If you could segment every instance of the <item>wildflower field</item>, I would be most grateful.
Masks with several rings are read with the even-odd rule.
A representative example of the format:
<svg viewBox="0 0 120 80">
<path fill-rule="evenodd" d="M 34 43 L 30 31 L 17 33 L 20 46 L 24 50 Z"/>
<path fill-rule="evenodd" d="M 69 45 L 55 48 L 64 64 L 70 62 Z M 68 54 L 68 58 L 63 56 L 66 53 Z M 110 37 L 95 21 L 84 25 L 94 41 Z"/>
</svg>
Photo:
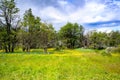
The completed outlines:
<svg viewBox="0 0 120 80">
<path fill-rule="evenodd" d="M 55 51 L 51 49 L 49 49 L 49 54 L 45 54 L 41 52 L 39 54 L 39 50 L 33 50 L 29 53 L 18 52 L 12 53 L 8 53 L 10 54 L 0 52 L 0 80 L 120 80 L 120 54 L 113 54 L 110 56 L 105 56 L 101 55 L 98 51 L 90 50 L 79 49 L 69 50 Z"/>
</svg>

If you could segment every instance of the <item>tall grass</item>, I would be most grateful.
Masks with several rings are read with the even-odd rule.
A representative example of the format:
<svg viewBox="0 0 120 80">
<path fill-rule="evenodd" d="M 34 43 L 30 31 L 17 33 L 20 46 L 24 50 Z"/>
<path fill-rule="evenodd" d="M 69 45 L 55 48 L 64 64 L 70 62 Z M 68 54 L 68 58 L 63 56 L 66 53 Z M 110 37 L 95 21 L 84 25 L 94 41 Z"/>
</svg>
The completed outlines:
<svg viewBox="0 0 120 80">
<path fill-rule="evenodd" d="M 54 51 L 53 54 L 45 55 L 47 54 L 16 54 L 18 53 L 10 54 L 0 54 L 0 80 L 120 80 L 120 55 L 114 55 L 109 57 L 107 56 L 103 56 L 99 54 L 97 54 L 93 51 L 88 51 L 85 55 L 84 51 L 78 50 L 64 50 L 64 52 Z"/>
</svg>

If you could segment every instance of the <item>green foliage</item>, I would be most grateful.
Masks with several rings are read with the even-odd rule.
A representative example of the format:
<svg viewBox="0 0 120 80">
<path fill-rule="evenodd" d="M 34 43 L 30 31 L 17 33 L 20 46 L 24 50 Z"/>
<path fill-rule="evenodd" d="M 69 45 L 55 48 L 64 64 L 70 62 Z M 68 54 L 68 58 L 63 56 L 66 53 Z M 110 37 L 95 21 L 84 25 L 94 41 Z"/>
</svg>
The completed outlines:
<svg viewBox="0 0 120 80">
<path fill-rule="evenodd" d="M 107 41 L 108 40 L 107 37 L 107 33 L 97 32 L 98 31 L 93 31 L 92 33 L 91 31 L 90 38 L 90 42 L 91 42 L 89 47 L 95 49 L 103 49 L 107 47 L 108 46 Z"/>
<path fill-rule="evenodd" d="M 116 47 L 112 50 L 112 53 L 120 53 L 120 46 L 118 46 Z"/>
<path fill-rule="evenodd" d="M 80 26 L 76 23 L 73 24 L 69 22 L 64 26 L 63 26 L 59 32 L 60 37 L 62 41 L 66 46 L 68 48 L 74 48 L 79 46 L 80 48 L 80 44 L 82 46 L 83 37 L 83 33 L 84 31 L 82 26 L 80 24 Z"/>
<path fill-rule="evenodd" d="M 83 26 L 76 23 L 71 23 L 69 22 L 64 25 L 57 33 L 55 30 L 52 24 L 48 24 L 44 22 L 41 21 L 40 17 L 37 17 L 33 15 L 32 10 L 31 8 L 25 11 L 24 16 L 23 14 L 23 18 L 22 22 L 18 17 L 17 12 L 18 14 L 19 10 L 16 6 L 15 0 L 0 0 L 0 49 L 1 49 L 7 52 L 14 52 L 14 49 L 19 46 L 23 48 L 23 51 L 25 51 L 29 52 L 31 48 L 32 49 L 36 49 L 43 48 L 46 54 L 47 50 L 47 48 L 55 48 L 58 50 L 69 48 L 70 49 L 79 48 L 83 48 L 100 49 L 104 49 L 108 47 L 117 47 L 112 51 L 120 53 L 118 45 L 120 44 L 120 31 L 111 31 L 110 33 L 94 31 L 89 32 L 85 33 L 83 32 L 85 31 Z"/>
<path fill-rule="evenodd" d="M 43 23 L 42 22 L 41 26 L 40 30 L 41 28 L 40 35 L 40 39 L 42 39 L 38 41 L 40 41 L 40 47 L 43 48 L 45 53 L 47 53 L 47 48 L 54 47 L 55 46 L 56 36 L 56 32 L 51 24 L 47 24 Z"/>
<path fill-rule="evenodd" d="M 113 32 L 109 33 L 109 41 L 108 39 L 109 43 L 109 46 L 118 46 L 120 43 L 120 31 L 111 31 Z"/>
<path fill-rule="evenodd" d="M 56 34 L 52 24 L 49 24 L 40 22 L 41 19 L 39 17 L 35 17 L 32 13 L 32 10 L 30 9 L 26 11 L 23 18 L 22 26 L 24 26 L 23 30 L 25 27 L 26 31 L 22 31 L 26 34 L 29 34 L 25 36 L 23 33 L 23 43 L 22 41 L 23 45 L 23 49 L 25 46 L 25 49 L 28 49 L 30 51 L 31 48 L 43 48 L 45 50 L 45 54 L 47 52 L 47 48 L 49 47 L 53 47 L 54 45 Z"/>
<path fill-rule="evenodd" d="M 3 49 L 5 48 L 2 46 L 6 46 L 7 42 L 4 41 L 7 41 L 7 33 L 5 29 L 5 27 L 0 27 L 0 48 Z"/>
<path fill-rule="evenodd" d="M 21 24 L 23 27 L 22 26 L 23 30 L 22 32 L 21 30 L 21 35 L 22 33 L 21 37 L 22 41 L 23 51 L 25 51 L 26 49 L 27 52 L 30 51 L 31 48 L 38 48 L 39 46 L 39 45 L 38 41 L 40 37 L 39 38 L 40 32 L 40 27 L 41 23 L 40 20 L 42 20 L 38 17 L 35 17 L 32 12 L 32 9 L 28 9 L 30 10 L 26 10 L 24 14 L 23 21 L 22 20 Z"/>
<path fill-rule="evenodd" d="M 31 32 L 33 31 L 31 30 L 34 30 L 35 25 L 34 27 L 35 23 L 35 18 L 33 14 L 32 13 L 32 9 L 28 9 L 30 10 L 26 10 L 24 15 L 22 24 L 24 27 L 28 27 L 28 31 Z"/>
<path fill-rule="evenodd" d="M 58 50 L 68 49 L 63 45 L 57 45 L 55 49 Z"/>
<path fill-rule="evenodd" d="M 18 27 L 19 20 L 17 14 L 19 11 L 19 9 L 17 8 L 14 0 L 0 0 L 0 27 L 4 27 L 2 31 L 2 33 L 0 33 L 1 34 L 3 35 L 0 35 L 2 39 L 0 41 L 2 42 L 2 46 L 5 50 L 7 52 L 14 52 L 14 48 L 15 48 L 17 42 L 17 38 L 15 37 L 18 35 L 16 35 L 19 28 L 18 29 L 19 25 Z"/>
<path fill-rule="evenodd" d="M 111 53 L 110 52 L 106 52 L 104 49 L 101 53 L 101 55 L 106 56 L 111 56 Z"/>
</svg>

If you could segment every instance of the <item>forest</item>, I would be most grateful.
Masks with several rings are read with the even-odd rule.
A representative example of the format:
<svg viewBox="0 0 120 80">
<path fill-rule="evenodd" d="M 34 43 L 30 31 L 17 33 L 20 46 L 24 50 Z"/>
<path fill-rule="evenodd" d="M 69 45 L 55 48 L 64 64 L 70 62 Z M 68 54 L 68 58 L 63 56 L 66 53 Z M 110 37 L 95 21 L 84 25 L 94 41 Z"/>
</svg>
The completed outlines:
<svg viewBox="0 0 120 80">
<path fill-rule="evenodd" d="M 17 8 L 15 3 L 14 0 L 9 1 L 5 0 L 2 0 L 0 4 L 0 44 L 0 49 L 5 51 L 6 53 L 11 52 L 15 52 L 13 51 L 17 48 L 22 48 L 23 51 L 25 51 L 29 52 L 31 48 L 32 49 L 44 49 L 44 52 L 47 53 L 47 48 L 66 49 L 64 48 L 73 49 L 78 48 L 97 49 L 105 49 L 108 47 L 118 47 L 120 44 L 120 31 L 112 31 L 108 33 L 104 32 L 99 32 L 95 30 L 85 32 L 85 27 L 77 23 L 73 23 L 69 22 L 65 24 L 67 25 L 61 26 L 61 29 L 57 31 L 55 30 L 53 25 L 45 22 L 42 22 L 41 18 L 34 15 L 33 16 L 32 9 L 29 9 L 24 12 L 23 18 L 20 18 L 19 14 L 18 16 L 19 10 L 19 8 Z"/>
</svg>

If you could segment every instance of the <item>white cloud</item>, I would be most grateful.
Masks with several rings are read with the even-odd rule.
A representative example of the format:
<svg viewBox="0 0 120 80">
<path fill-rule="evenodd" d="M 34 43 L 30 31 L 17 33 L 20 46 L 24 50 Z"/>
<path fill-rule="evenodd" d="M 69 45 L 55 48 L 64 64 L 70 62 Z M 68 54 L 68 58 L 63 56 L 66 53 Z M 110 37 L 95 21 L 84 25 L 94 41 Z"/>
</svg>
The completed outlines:
<svg viewBox="0 0 120 80">
<path fill-rule="evenodd" d="M 96 29 L 98 32 L 103 32 L 110 33 L 111 32 L 113 28 L 112 29 L 108 27 L 105 27 Z"/>
<path fill-rule="evenodd" d="M 114 27 L 104 27 L 96 29 L 98 32 L 103 32 L 110 33 L 112 31 L 120 30 L 120 26 L 116 26 Z"/>
<path fill-rule="evenodd" d="M 31 3 L 28 2 L 28 3 L 23 2 L 25 3 L 21 2 L 17 2 L 17 7 L 20 8 L 20 12 L 19 12 L 22 19 L 24 12 L 25 14 L 25 11 L 29 9 L 30 8 L 31 8 L 34 15 L 39 16 L 40 16 L 38 12 L 39 11 L 38 6 L 37 8 L 34 4 L 33 6 Z"/>
<path fill-rule="evenodd" d="M 57 2 L 62 6 L 64 6 L 68 4 L 68 2 L 63 0 L 61 0 Z"/>
<path fill-rule="evenodd" d="M 29 3 L 21 3 L 17 6 L 21 9 L 21 13 L 23 14 L 25 10 L 30 9 L 28 8 L 32 8 L 33 12 L 33 14 L 34 14 L 40 17 L 43 21 L 47 21 L 48 23 L 52 23 L 56 28 L 56 30 L 58 26 L 59 27 L 69 21 L 70 22 L 76 22 L 80 24 L 91 23 L 97 22 L 101 22 L 115 20 L 115 19 L 120 20 L 120 15 L 119 17 L 120 12 L 118 8 L 114 8 L 117 10 L 114 10 L 108 7 L 108 4 L 102 3 L 101 4 L 101 0 L 84 0 L 87 2 L 81 7 L 76 7 L 78 6 L 71 3 L 67 0 L 58 0 L 56 1 L 58 6 L 53 6 L 54 4 L 48 6 L 48 4 L 46 7 L 42 7 L 37 5 L 33 5 L 31 1 L 31 3 L 27 2 Z M 118 2 L 114 1 L 113 5 L 114 4 L 115 4 L 119 6 L 120 2 L 120 1 Z M 109 2 L 109 0 L 106 0 L 106 2 Z M 103 29 L 107 29 L 109 28 L 105 28 Z M 23 2 L 25 2 L 24 0 Z"/>
<path fill-rule="evenodd" d="M 40 11 L 40 15 L 42 18 L 47 20 L 47 19 L 49 20 L 50 18 L 53 22 L 54 23 L 58 22 L 59 23 L 68 22 L 66 21 L 73 22 L 83 23 L 90 22 L 95 22 L 103 20 L 105 20 L 104 17 L 105 16 L 102 16 L 104 11 L 105 5 L 101 4 L 93 3 L 85 4 L 87 5 L 82 8 L 79 8 L 75 10 L 73 9 L 75 8 L 71 7 L 71 4 L 66 2 L 67 1 L 59 1 L 60 5 L 67 5 L 66 9 L 65 9 L 67 13 L 65 13 L 54 7 L 52 7 L 50 6 L 45 8 Z M 108 17 L 110 17 L 109 15 Z M 72 10 L 69 10 L 70 9 Z"/>
<path fill-rule="evenodd" d="M 120 6 L 120 0 L 115 0 L 114 3 L 115 4 L 119 6 Z"/>
<path fill-rule="evenodd" d="M 49 10 L 50 14 L 45 14 L 48 15 L 50 19 L 51 18 L 57 20 L 56 18 L 58 17 L 55 17 L 53 18 L 51 14 L 53 14 L 53 16 L 56 16 L 54 14 L 58 14 L 58 12 L 59 12 L 59 15 L 58 16 L 61 17 L 60 15 L 63 15 L 64 17 L 61 18 L 64 18 L 65 21 L 71 21 L 72 23 L 73 21 L 81 22 L 81 23 L 85 23 L 85 22 L 97 22 L 97 21 L 101 21 L 102 20 L 102 21 L 106 21 L 112 18 L 113 16 L 112 16 L 112 13 L 109 13 L 109 15 L 107 13 L 105 13 L 106 11 L 105 11 L 105 8 L 106 6 L 104 4 L 93 3 L 94 2 L 86 4 L 86 6 L 83 7 L 83 8 L 79 8 L 79 9 L 74 10 L 74 12 L 70 12 L 73 11 L 73 7 L 71 7 L 71 10 L 69 10 L 69 12 L 67 14 L 58 10 L 60 10 L 53 7 L 53 8 L 46 8 L 42 10 L 44 11 L 44 13 L 49 11 Z M 62 6 L 63 4 L 65 5 L 68 4 L 68 3 L 65 2 L 65 3 L 62 2 Z M 69 5 L 67 5 L 67 7 L 70 7 L 71 5 L 69 4 Z M 50 17 L 49 15 L 51 15 Z M 106 16 L 106 18 L 104 16 Z M 48 9 L 50 9 L 48 10 Z M 53 11 L 53 10 L 55 10 Z M 103 16 L 103 15 L 105 15 Z M 68 8 L 67 9 L 68 9 Z M 109 15 L 110 15 L 110 16 Z M 59 19 L 58 20 L 59 20 Z"/>
<path fill-rule="evenodd" d="M 65 15 L 60 12 L 60 11 L 55 8 L 50 6 L 50 7 L 45 8 L 41 11 L 39 12 L 42 19 L 43 17 L 43 20 L 48 20 L 46 19 L 50 20 L 50 23 L 52 21 L 54 23 L 59 23 L 64 21 Z"/>
</svg>

